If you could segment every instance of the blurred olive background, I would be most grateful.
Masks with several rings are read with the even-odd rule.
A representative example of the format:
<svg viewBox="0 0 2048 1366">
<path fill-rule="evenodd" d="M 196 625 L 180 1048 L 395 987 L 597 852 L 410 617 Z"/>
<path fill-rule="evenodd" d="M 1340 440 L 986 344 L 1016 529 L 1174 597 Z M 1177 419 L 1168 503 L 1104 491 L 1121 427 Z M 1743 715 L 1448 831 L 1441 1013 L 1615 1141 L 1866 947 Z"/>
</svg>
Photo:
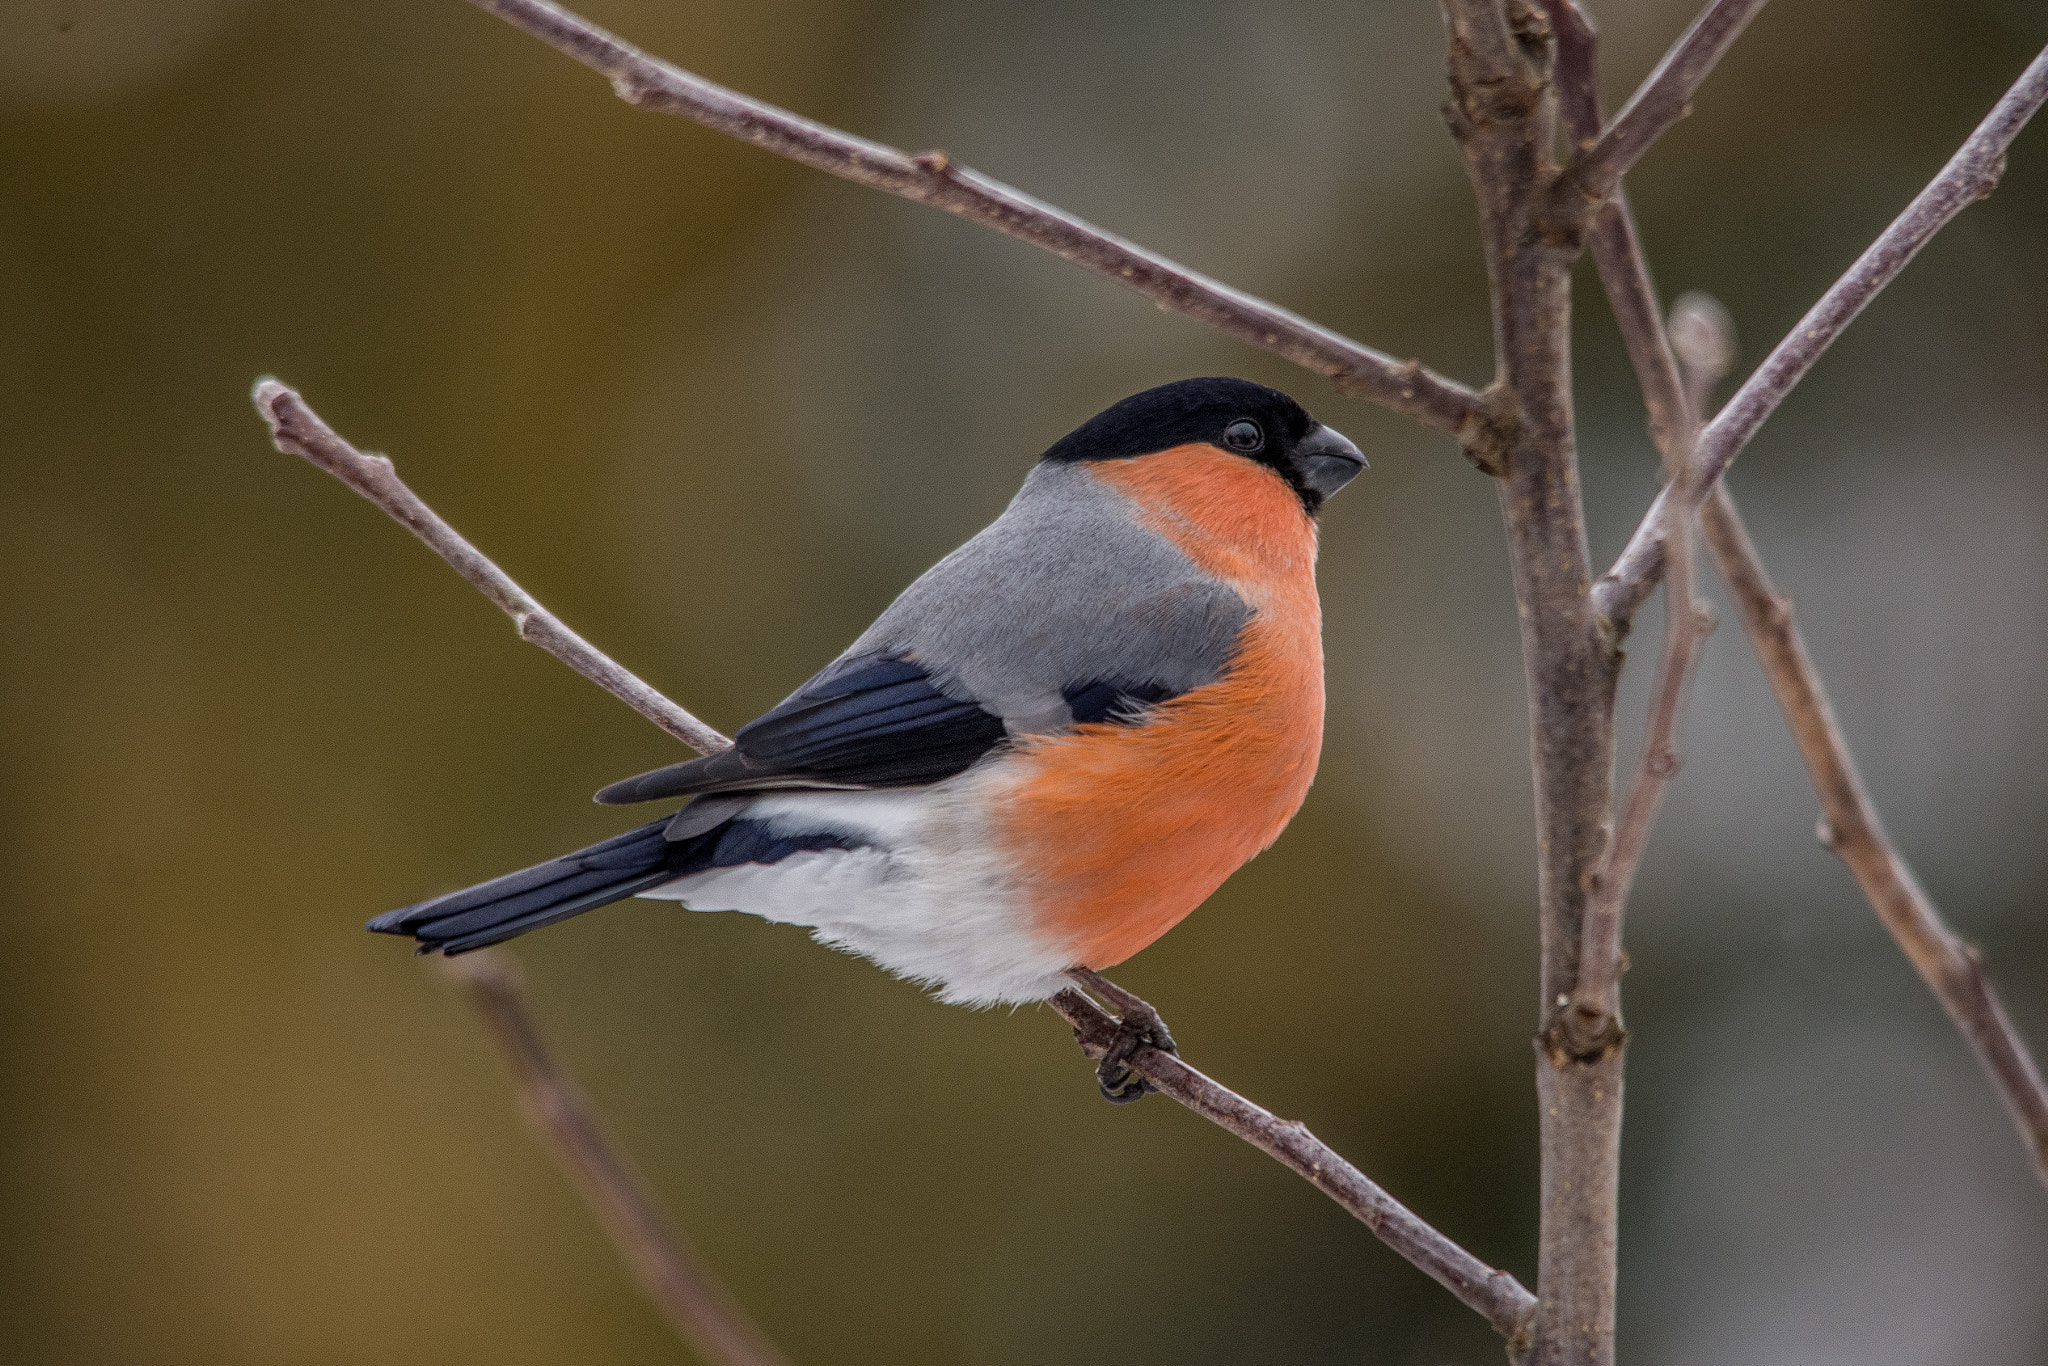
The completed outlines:
<svg viewBox="0 0 2048 1366">
<path fill-rule="evenodd" d="M 1281 843 L 1119 976 L 1157 1002 L 1197 1063 L 1322 1135 L 1481 1256 L 1533 1276 L 1535 935 L 1524 703 L 1494 491 L 1444 442 L 1016 243 L 620 103 L 588 72 L 458 1 L 14 0 L 0 8 L 0 831 L 0 1164 L 0 1360 L 10 1363 L 657 1363 L 685 1358 L 521 1124 L 488 1041 L 432 966 L 359 929 L 367 915 L 598 839 L 620 826 L 586 794 L 677 747 L 543 654 L 378 511 L 269 444 L 245 397 L 257 374 L 280 374 L 590 638 L 728 731 L 776 700 L 844 645 L 920 569 L 997 514 L 1038 450 L 1110 400 L 1171 377 L 1231 371 L 1287 387 L 1374 459 L 1324 522 L 1331 717 L 1321 783 Z M 790 929 L 630 902 L 518 942 L 543 1023 L 677 1218 L 798 1363 L 1481 1362 L 1499 1350 L 1477 1320 L 1275 1163 L 1164 1101 L 1110 1108 L 1054 1015 L 955 1011 Z M 2048 1201 L 1965 1049 L 1813 834 L 1814 799 L 1734 623 L 1711 641 L 1678 781 L 1633 907 L 1622 1352 L 1637 1363 L 2048 1362 Z M 682 65 L 815 117 L 911 148 L 933 147 L 1372 343 L 1479 382 L 1491 360 L 1468 186 L 1441 126 L 1441 24 L 1431 4 L 591 0 L 591 16 Z M 1997 196 L 1968 212 L 1852 330 L 1745 455 L 1733 480 L 1809 634 L 1887 819 L 2039 1048 L 2048 1048 L 2048 129 L 2029 131 Z M 1714 291 L 1741 323 L 1746 369 L 1941 163 L 2048 34 L 2033 0 L 1781 0 L 1630 182 L 1664 288 Z M 1579 393 L 1596 562 L 1612 558 L 1655 485 L 1638 399 L 1602 301 L 1581 292 Z M 1604 9 L 1610 108 L 1687 21 L 1691 0 Z M 1651 611 L 1624 702 L 1632 741 L 1659 618 Z"/>
</svg>

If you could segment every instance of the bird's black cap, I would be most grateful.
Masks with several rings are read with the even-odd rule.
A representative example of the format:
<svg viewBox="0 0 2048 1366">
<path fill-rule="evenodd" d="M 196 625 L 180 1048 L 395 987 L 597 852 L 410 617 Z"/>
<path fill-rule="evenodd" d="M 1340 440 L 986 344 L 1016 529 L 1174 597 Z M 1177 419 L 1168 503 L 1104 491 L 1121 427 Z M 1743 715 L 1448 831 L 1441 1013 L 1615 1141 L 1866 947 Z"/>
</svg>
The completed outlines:
<svg viewBox="0 0 2048 1366">
<path fill-rule="evenodd" d="M 1356 463 L 1351 473 L 1365 466 L 1355 447 L 1314 420 L 1299 403 L 1280 391 L 1244 379 L 1202 376 L 1144 390 L 1103 410 L 1046 450 L 1041 459 L 1054 464 L 1131 459 L 1189 444 L 1204 443 L 1271 467 L 1285 478 L 1312 515 L 1345 480 L 1320 471 L 1331 460 Z"/>
</svg>

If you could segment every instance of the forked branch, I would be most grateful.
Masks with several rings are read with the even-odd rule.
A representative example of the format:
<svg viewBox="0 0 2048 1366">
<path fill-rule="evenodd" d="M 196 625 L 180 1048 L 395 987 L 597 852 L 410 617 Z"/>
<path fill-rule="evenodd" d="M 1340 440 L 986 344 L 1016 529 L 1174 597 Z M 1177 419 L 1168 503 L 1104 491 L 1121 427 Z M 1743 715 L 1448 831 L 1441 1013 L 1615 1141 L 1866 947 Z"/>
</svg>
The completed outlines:
<svg viewBox="0 0 2048 1366">
<path fill-rule="evenodd" d="M 1717 482 L 1701 516 L 1705 537 L 1797 744 L 1823 806 L 1823 832 L 1830 846 L 1847 864 L 1876 913 L 1965 1037 L 2007 1109 L 2044 1182 L 2048 1184 L 2048 1094 L 2039 1069 L 2000 1004 L 1975 949 L 1954 935 L 1893 845 L 1863 784 L 1787 600 L 1777 595 L 1726 485 Z M 1705 374 L 1726 361 L 1731 338 L 1701 338 L 1690 348 L 1701 352 L 1688 368 L 1701 382 L 1687 386 L 1660 316 L 1655 290 L 1627 203 L 1618 190 L 1596 219 L 1590 246 L 1645 397 L 1652 435 L 1662 450 L 1708 399 Z M 1549 7 L 1559 32 L 1559 84 L 1566 115 L 1580 129 L 1599 124 L 1592 29 L 1572 0 L 1550 0 Z M 1703 315 L 1691 321 L 1711 331 L 1714 321 Z"/>
<path fill-rule="evenodd" d="M 1535 1366 L 1608 1366 L 1613 1360 L 1624 1048 L 1620 1040 L 1590 1057 L 1548 1046 L 1578 975 L 1589 893 L 1606 846 L 1612 797 L 1613 711 L 1618 655 L 1589 598 L 1592 578 L 1578 473 L 1571 381 L 1570 283 L 1587 207 L 1556 191 L 1553 28 L 1525 2 L 1443 0 L 1449 34 L 1447 117 L 1478 203 L 1491 288 L 1498 374 L 1493 391 L 1516 418 L 1503 452 L 1500 494 L 1521 631 L 1536 797 L 1540 979 L 1539 1050 L 1535 1066 L 1541 1158 L 1537 1262 L 1539 1306 L 1530 1355 Z"/>
<path fill-rule="evenodd" d="M 1604 860 L 1595 879 L 1584 924 L 1579 974 L 1564 1032 L 1582 1055 L 1596 1056 L 1623 1036 L 1615 991 L 1625 964 L 1622 918 L 1664 798 L 1681 765 L 1678 733 L 1703 643 L 1712 623 L 1709 607 L 1696 598 L 1691 498 L 1680 496 L 1666 503 L 1669 572 L 1664 580 L 1666 622 L 1639 759 Z M 1693 357 L 1676 436 L 1665 449 L 1666 486 L 1685 489 L 1698 412 L 1732 359 L 1732 345 L 1715 345 L 1718 335 L 1690 348 Z M 1712 302 L 1680 299 L 1673 326 L 1691 320 L 1693 333 L 1713 325 L 1700 315 Z"/>
<path fill-rule="evenodd" d="M 1532 1313 L 1535 1300 L 1510 1274 L 1486 1266 L 1412 1214 L 1299 1125 L 1282 1121 L 1176 1058 L 1155 1049 L 1141 1049 L 1131 1068 L 1193 1110 L 1279 1159 L 1359 1218 L 1392 1247 L 1483 1315 L 1514 1344 Z M 676 735 L 663 716 L 681 716 L 720 748 L 731 744 L 544 613 L 526 592 L 462 538 L 396 477 L 389 458 L 361 453 L 326 425 L 295 391 L 268 377 L 258 382 L 253 396 L 281 451 L 303 456 L 369 498 L 431 546 L 473 585 L 516 618 L 546 617 L 550 633 L 539 642 L 570 667 Z M 610 1151 L 569 1082 L 555 1070 L 524 1012 L 508 970 L 484 952 L 453 960 L 458 965 L 485 960 L 467 979 L 525 1086 L 552 1079 L 540 1094 L 555 1113 L 584 1116 L 549 1139 L 578 1175 L 605 1225 L 658 1301 L 671 1292 L 647 1272 L 649 1228 L 661 1228 L 648 1203 L 636 1213 L 626 1189 L 599 1168 L 626 1169 Z M 1100 1008 L 1070 990 L 1053 1002 L 1075 1027 L 1081 1045 L 1099 1057 L 1116 1025 Z M 641 707 L 642 697 L 652 697 L 659 707 Z M 556 648 L 557 641 L 573 641 L 575 648 Z"/>
<path fill-rule="evenodd" d="M 932 206 L 1031 244 L 1148 297 L 1163 310 L 1185 315 L 1333 380 L 1339 392 L 1375 401 L 1457 439 L 1471 450 L 1488 423 L 1479 395 L 1411 360 L 1404 363 L 1261 299 L 1217 282 L 957 163 L 943 151 L 913 155 L 822 125 L 711 82 L 641 51 L 550 0 L 471 0 L 476 4 L 608 78 L 620 98 L 632 105 L 681 116 L 830 174 Z"/>
<path fill-rule="evenodd" d="M 1597 137 L 1581 132 L 1572 138 L 1580 150 L 1566 171 L 1565 182 L 1593 201 L 1604 200 L 1627 170 L 1671 127 L 1690 112 L 1692 97 L 1753 17 L 1762 9 L 1766 0 L 1711 0 L 1612 121 Z"/>
<path fill-rule="evenodd" d="M 1694 498 L 1703 500 L 1755 433 L 1835 339 L 1941 229 L 1971 203 L 1992 193 L 2002 172 L 2006 151 L 2023 127 L 2048 99 L 2048 50 L 2044 48 L 1939 173 L 1782 340 L 1701 433 L 1695 455 Z M 1596 604 L 1617 626 L 1624 626 L 1664 571 L 1662 498 L 1646 515 L 1621 556 L 1596 587 Z"/>
<path fill-rule="evenodd" d="M 1670 500 L 1663 531 L 1676 551 L 1666 583 L 1667 618 L 1641 755 L 1601 864 L 1594 876 L 1582 928 L 1578 975 L 1553 1045 L 1587 1058 L 1600 1057 L 1624 1038 L 1616 991 L 1625 964 L 1622 917 L 1662 799 L 1679 766 L 1678 727 L 1707 626 L 1704 608 L 1694 600 L 1689 499 Z M 1625 195 L 1618 180 L 1594 217 L 1589 240 L 1604 272 L 1613 266 L 1632 272 L 1627 298 L 1635 312 L 1622 326 L 1633 351 L 1641 339 L 1652 340 L 1659 354 L 1641 363 L 1661 366 L 1674 376 L 1672 391 L 1650 406 L 1668 486 L 1686 481 L 1702 405 L 1681 392 Z M 1573 0 L 1550 0 L 1546 6 L 1557 41 L 1556 77 L 1560 114 L 1569 143 L 1582 148 L 1594 147 L 1601 125 L 1594 24 Z M 1721 4 L 1709 8 L 1644 87 L 1652 90 L 1668 72 L 1707 69 L 1697 55 L 1703 35 L 1723 34 L 1728 41 L 1750 14 Z M 1720 358 L 1722 369 L 1704 380 L 1703 393 L 1725 372 L 1727 357 Z"/>
</svg>

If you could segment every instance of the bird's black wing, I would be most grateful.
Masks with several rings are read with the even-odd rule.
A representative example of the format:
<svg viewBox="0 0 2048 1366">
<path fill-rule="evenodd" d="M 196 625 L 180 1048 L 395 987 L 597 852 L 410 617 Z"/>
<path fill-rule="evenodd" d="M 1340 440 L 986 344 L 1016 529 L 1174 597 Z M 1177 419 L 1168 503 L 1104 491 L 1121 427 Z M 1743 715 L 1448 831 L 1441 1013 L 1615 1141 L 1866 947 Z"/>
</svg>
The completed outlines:
<svg viewBox="0 0 2048 1366">
<path fill-rule="evenodd" d="M 942 692 L 920 664 L 901 658 L 870 657 L 839 660 L 782 703 L 739 730 L 732 750 L 671 766 L 608 786 L 596 795 L 601 804 L 623 804 L 684 795 L 782 788 L 878 788 L 929 784 L 961 772 L 1005 739 L 1004 721 L 975 703 Z"/>
</svg>

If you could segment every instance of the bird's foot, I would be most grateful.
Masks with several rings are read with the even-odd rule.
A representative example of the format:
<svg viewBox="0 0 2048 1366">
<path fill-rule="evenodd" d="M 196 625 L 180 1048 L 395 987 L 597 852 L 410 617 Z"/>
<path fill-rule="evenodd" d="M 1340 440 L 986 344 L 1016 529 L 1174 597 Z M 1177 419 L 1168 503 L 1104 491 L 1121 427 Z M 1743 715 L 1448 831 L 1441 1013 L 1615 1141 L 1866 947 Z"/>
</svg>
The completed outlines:
<svg viewBox="0 0 2048 1366">
<path fill-rule="evenodd" d="M 1106 1100 L 1120 1105 L 1133 1102 L 1158 1089 L 1128 1066 L 1130 1060 L 1140 1048 L 1150 1046 L 1168 1053 L 1177 1053 L 1175 1042 L 1158 1012 L 1148 1002 L 1111 982 L 1089 968 L 1075 968 L 1067 975 L 1082 987 L 1108 1004 L 1118 1015 L 1118 1028 L 1097 1067 L 1097 1082 Z"/>
</svg>

